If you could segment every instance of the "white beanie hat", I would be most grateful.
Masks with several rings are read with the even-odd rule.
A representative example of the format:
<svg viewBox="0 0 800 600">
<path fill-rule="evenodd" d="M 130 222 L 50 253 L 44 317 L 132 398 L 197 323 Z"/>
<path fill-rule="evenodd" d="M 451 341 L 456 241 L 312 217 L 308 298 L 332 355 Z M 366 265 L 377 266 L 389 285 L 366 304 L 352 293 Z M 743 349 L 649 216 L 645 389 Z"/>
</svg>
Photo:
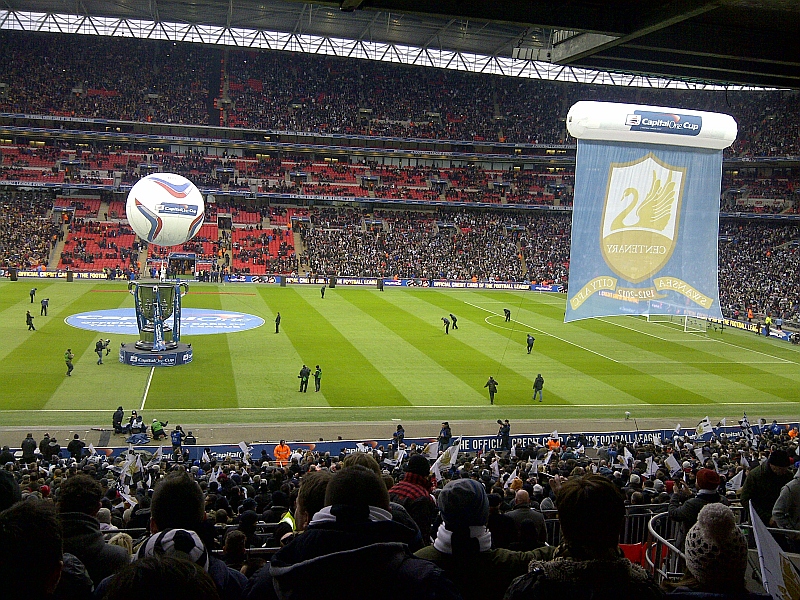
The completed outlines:
<svg viewBox="0 0 800 600">
<path fill-rule="evenodd" d="M 720 503 L 712 503 L 703 507 L 699 513 L 697 523 L 690 528 L 685 541 L 686 564 L 689 570 L 703 586 L 727 589 L 744 582 L 733 581 L 732 577 L 734 573 L 744 575 L 747 561 L 747 543 L 743 535 L 736 525 L 734 516 L 730 508 Z"/>
</svg>

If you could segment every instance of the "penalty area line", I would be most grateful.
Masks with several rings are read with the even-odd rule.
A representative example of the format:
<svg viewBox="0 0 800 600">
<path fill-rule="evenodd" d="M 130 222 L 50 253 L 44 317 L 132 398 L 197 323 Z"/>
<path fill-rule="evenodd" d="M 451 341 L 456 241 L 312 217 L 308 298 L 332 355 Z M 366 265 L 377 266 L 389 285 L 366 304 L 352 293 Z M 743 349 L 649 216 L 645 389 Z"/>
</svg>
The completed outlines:
<svg viewBox="0 0 800 600">
<path fill-rule="evenodd" d="M 139 410 L 141 411 L 144 409 L 148 393 L 149 393 L 150 386 L 155 369 L 155 367 L 151 367 L 151 369 L 145 388 L 140 408 Z"/>
<path fill-rule="evenodd" d="M 610 361 L 617 363 L 621 362 L 614 359 L 570 341 L 538 328 L 529 325 L 521 321 L 514 319 L 511 320 L 528 328 L 559 340 L 563 342 L 576 347 Z M 501 318 L 503 315 L 470 302 L 464 301 L 467 304 Z M 505 327 L 495 325 L 486 321 L 489 325 L 505 329 Z"/>
</svg>

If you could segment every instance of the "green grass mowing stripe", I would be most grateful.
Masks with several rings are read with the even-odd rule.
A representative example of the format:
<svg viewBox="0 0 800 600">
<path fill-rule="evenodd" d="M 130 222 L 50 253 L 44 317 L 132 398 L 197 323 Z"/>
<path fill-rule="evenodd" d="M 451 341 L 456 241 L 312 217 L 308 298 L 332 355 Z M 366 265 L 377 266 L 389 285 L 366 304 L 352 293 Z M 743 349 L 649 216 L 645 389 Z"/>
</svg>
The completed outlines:
<svg viewBox="0 0 800 600">
<path fill-rule="evenodd" d="M 323 370 L 323 382 L 325 398 L 331 406 L 367 406 L 371 404 L 390 406 L 400 406 L 411 404 L 372 363 L 343 335 L 335 328 L 304 298 L 302 290 L 291 288 L 258 288 L 272 310 L 280 311 L 282 316 L 281 335 L 287 335 L 304 363 L 312 368 L 319 363 Z M 300 385 L 296 377 L 302 365 L 298 364 L 294 369 L 295 385 Z M 302 395 L 313 395 L 313 377 L 309 385 L 312 391 Z"/>
<path fill-rule="evenodd" d="M 628 395 L 650 404 L 664 404 L 670 398 L 686 402 L 705 404 L 712 403 L 711 399 L 632 367 L 623 361 L 615 363 L 587 352 L 582 352 L 551 336 L 537 336 L 535 350 L 583 372 L 585 376 L 593 378 Z M 597 348 L 603 350 L 612 347 L 611 339 L 601 333 L 592 338 L 576 335 L 574 324 L 563 324 L 563 307 L 549 302 L 541 302 L 525 293 L 520 294 L 479 292 L 480 296 L 492 299 L 501 298 L 507 300 L 513 314 L 519 314 L 516 318 L 524 323 L 535 318 L 539 319 L 544 331 L 570 341 L 579 338 L 582 346 L 590 349 Z M 598 389 L 598 401 L 612 401 Z"/>
<path fill-rule="evenodd" d="M 432 360 L 419 349 L 394 333 L 372 315 L 348 300 L 358 294 L 357 290 L 343 288 L 329 291 L 323 301 L 315 289 L 309 300 L 327 320 L 363 354 L 369 357 L 374 366 L 407 398 L 415 404 L 440 405 L 486 402 L 484 398 L 461 380 Z M 367 294 L 364 302 L 370 302 Z"/>
<path fill-rule="evenodd" d="M 253 296 L 227 295 L 220 296 L 223 308 L 256 315 L 264 319 L 265 323 L 262 327 L 238 333 L 227 335 L 229 350 L 234 367 L 234 379 L 240 407 L 284 407 L 314 405 L 328 406 L 323 393 L 317 394 L 299 394 L 296 377 L 302 362 L 285 331 L 277 336 L 274 332 L 274 313 L 265 301 L 264 297 L 251 287 Z M 278 288 L 276 298 L 289 298 L 290 291 Z"/>
<path fill-rule="evenodd" d="M 106 373 L 102 376 L 94 369 L 97 358 L 93 351 L 95 341 L 100 337 L 97 333 L 70 327 L 64 323 L 63 318 L 67 314 L 107 308 L 107 298 L 102 298 L 86 293 L 94 287 L 90 285 L 79 285 L 68 289 L 73 301 L 52 312 L 49 317 L 38 317 L 37 332 L 32 332 L 6 355 L 0 364 L 0 379 L 10 384 L 0 387 L 0 405 L 4 408 L 42 408 L 56 400 L 61 406 L 86 407 L 100 406 L 117 384 L 123 384 L 127 378 Z M 67 347 L 73 348 L 75 369 L 72 377 L 66 379 L 63 355 Z M 1 344 L 6 343 L 4 335 Z"/>
<path fill-rule="evenodd" d="M 732 392 L 742 393 L 742 399 L 752 399 L 745 396 L 757 390 L 772 397 L 776 397 L 791 401 L 797 399 L 796 383 L 789 379 L 765 371 L 752 365 L 745 364 L 716 355 L 711 350 L 712 342 L 703 344 L 703 348 L 709 348 L 709 352 L 695 346 L 662 342 L 655 343 L 645 335 L 633 333 L 616 326 L 594 320 L 580 321 L 580 327 L 590 331 L 601 332 L 605 335 L 617 339 L 626 339 L 627 343 L 642 350 L 659 355 L 669 360 L 678 361 L 691 367 L 693 371 L 712 375 L 717 378 L 716 389 L 709 389 L 709 393 L 721 398 L 730 397 Z M 710 379 L 706 385 L 714 386 Z"/>
<path fill-rule="evenodd" d="M 151 412 L 155 410 L 174 407 L 191 408 L 210 407 L 214 408 L 237 407 L 238 403 L 234 382 L 234 368 L 228 346 L 227 335 L 182 336 L 182 341 L 193 344 L 193 360 L 191 364 L 167 368 L 157 368 L 153 377 L 146 402 L 146 410 Z M 197 295 L 185 298 L 184 306 L 196 308 L 220 309 L 220 297 L 215 295 Z"/>
<path fill-rule="evenodd" d="M 505 323 L 503 316 L 497 316 L 477 307 L 482 303 L 491 311 L 502 310 L 502 304 L 494 301 L 486 302 L 484 298 L 462 290 L 454 291 L 439 291 L 424 293 L 418 297 L 447 311 L 455 309 L 462 325 L 457 335 L 481 351 L 503 357 L 503 366 L 533 378 L 540 371 L 545 379 L 545 393 L 549 401 L 550 393 L 554 391 L 571 402 L 598 402 L 639 403 L 639 399 L 592 377 L 586 377 L 584 372 L 574 368 L 573 355 L 581 350 L 574 348 L 567 361 L 557 349 L 542 343 L 543 335 L 515 321 Z M 539 340 L 531 355 L 527 354 L 527 332 L 533 333 Z M 591 354 L 595 360 L 594 365 L 599 367 L 604 360 Z M 475 337 L 469 335 L 470 331 L 479 331 Z M 541 329 L 547 326 L 542 323 L 536 323 Z M 547 352 L 538 351 L 543 346 Z"/>
<path fill-rule="evenodd" d="M 352 302 L 366 311 L 373 310 L 372 315 L 395 333 L 416 347 L 441 366 L 452 373 L 485 398 L 489 396 L 484 386 L 490 375 L 498 375 L 499 390 L 495 401 L 499 404 L 529 403 L 532 393 L 532 380 L 512 371 L 501 368 L 500 356 L 494 357 L 478 351 L 453 335 L 445 335 L 443 330 L 438 324 L 444 312 L 418 298 L 434 291 L 405 291 L 379 296 L 375 293 L 360 290 L 360 294 L 347 295 Z M 563 399 L 551 392 L 548 400 L 552 403 L 564 403 Z M 434 380 L 431 384 L 435 388 L 438 382 Z M 497 374 L 502 373 L 502 378 Z"/>
</svg>

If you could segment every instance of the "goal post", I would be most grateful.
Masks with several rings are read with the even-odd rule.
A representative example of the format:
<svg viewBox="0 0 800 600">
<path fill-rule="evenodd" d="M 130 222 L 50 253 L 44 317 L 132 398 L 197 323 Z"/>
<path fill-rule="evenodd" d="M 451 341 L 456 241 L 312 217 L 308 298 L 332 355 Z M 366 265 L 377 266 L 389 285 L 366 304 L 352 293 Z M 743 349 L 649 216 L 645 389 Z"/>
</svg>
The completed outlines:
<svg viewBox="0 0 800 600">
<path fill-rule="evenodd" d="M 681 328 L 684 332 L 706 332 L 708 327 L 708 322 L 705 318 L 682 315 L 660 314 L 647 314 L 646 317 L 647 322 L 654 323 L 671 324 L 676 325 Z"/>
</svg>

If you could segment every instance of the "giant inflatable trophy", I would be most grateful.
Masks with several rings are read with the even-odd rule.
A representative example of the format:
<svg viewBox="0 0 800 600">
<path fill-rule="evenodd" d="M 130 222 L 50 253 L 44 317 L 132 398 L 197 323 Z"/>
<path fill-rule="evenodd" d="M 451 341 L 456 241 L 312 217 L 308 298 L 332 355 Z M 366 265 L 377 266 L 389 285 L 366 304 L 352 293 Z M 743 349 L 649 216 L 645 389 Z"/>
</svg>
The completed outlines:
<svg viewBox="0 0 800 600">
<path fill-rule="evenodd" d="M 152 246 L 172 246 L 182 244 L 194 237 L 202 225 L 204 218 L 204 204 L 202 195 L 194 184 L 180 175 L 165 173 L 156 173 L 143 178 L 132 187 L 127 198 L 126 211 L 129 223 L 135 232 Z M 141 339 L 133 346 L 124 344 L 120 350 L 120 362 L 138 366 L 169 366 L 188 363 L 193 359 L 191 345 L 180 343 L 181 317 L 181 299 L 188 291 L 188 284 L 184 282 L 164 282 L 162 276 L 162 282 L 130 282 L 128 290 L 134 297 L 136 317 Z M 167 323 L 172 316 L 172 324 Z"/>
<path fill-rule="evenodd" d="M 181 299 L 188 291 L 188 283 L 144 283 L 130 282 L 128 288 L 130 293 L 134 295 L 135 308 L 140 339 L 135 345 L 137 349 L 158 352 L 177 349 L 180 339 Z M 172 327 L 166 322 L 172 315 L 173 323 Z"/>
</svg>

